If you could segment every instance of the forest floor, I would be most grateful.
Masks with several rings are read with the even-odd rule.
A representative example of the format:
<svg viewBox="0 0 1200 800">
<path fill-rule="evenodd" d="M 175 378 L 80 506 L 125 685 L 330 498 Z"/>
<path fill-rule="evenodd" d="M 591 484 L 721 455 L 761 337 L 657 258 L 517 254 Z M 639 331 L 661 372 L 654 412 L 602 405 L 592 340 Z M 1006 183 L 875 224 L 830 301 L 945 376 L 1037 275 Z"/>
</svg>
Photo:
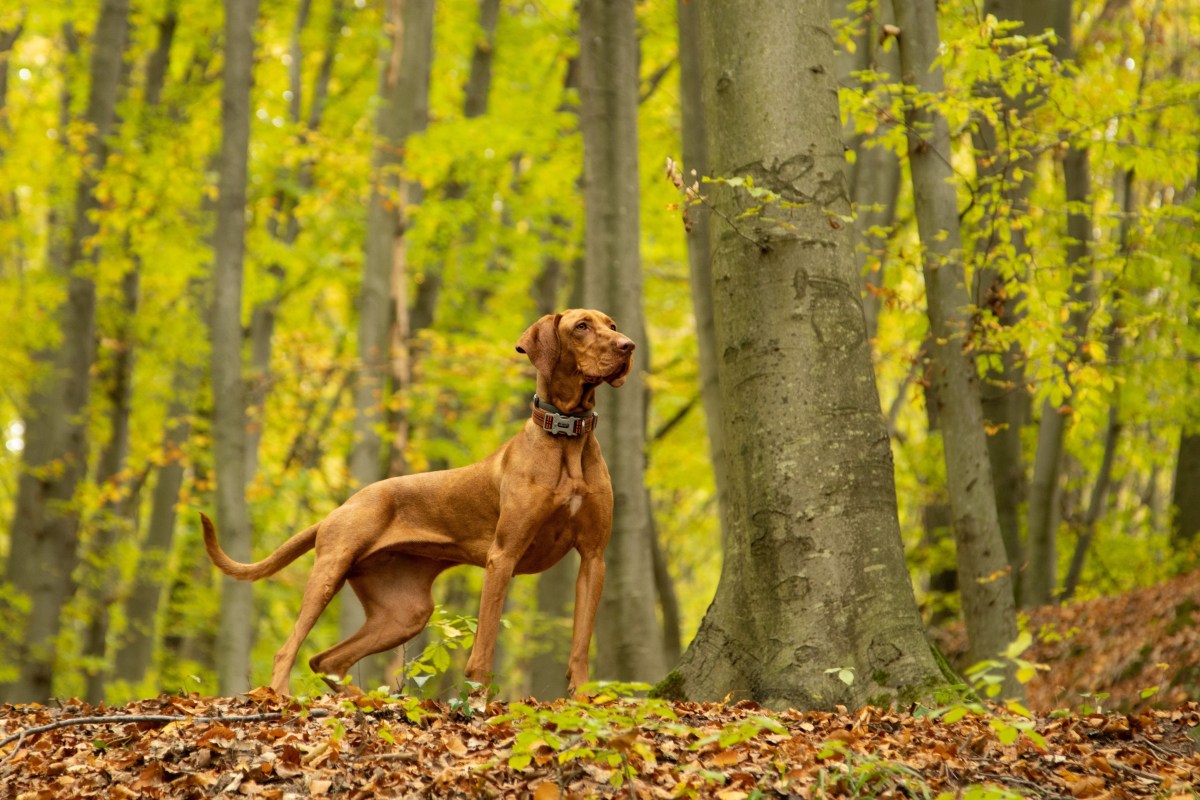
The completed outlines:
<svg viewBox="0 0 1200 800">
<path fill-rule="evenodd" d="M 923 709 L 769 713 L 748 702 L 711 704 L 634 701 L 607 692 L 582 702 L 490 704 L 486 713 L 465 717 L 455 705 L 426 700 L 319 697 L 306 704 L 284 703 L 262 688 L 236 699 L 165 695 L 119 707 L 91 707 L 74 700 L 55 706 L 0 706 L 0 800 L 58 800 L 62 798 L 258 798 L 521 797 L 543 800 L 564 797 L 652 798 L 715 797 L 724 800 L 785 797 L 1026 798 L 1152 798 L 1200 800 L 1200 712 L 1195 683 L 1200 667 L 1200 578 L 1198 573 L 1131 594 L 1034 612 L 1029 627 L 1042 638 L 1025 656 L 1050 666 L 1028 685 L 1031 716 L 963 701 L 931 711 Z M 952 633 L 943 642 L 952 652 L 957 638 Z"/>
</svg>

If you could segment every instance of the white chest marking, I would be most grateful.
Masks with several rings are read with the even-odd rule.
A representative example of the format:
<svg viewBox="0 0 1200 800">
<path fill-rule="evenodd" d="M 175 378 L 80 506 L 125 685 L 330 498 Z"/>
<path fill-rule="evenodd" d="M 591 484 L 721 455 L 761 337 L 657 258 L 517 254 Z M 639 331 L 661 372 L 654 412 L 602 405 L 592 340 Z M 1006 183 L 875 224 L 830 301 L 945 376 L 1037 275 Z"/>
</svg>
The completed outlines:
<svg viewBox="0 0 1200 800">
<path fill-rule="evenodd" d="M 569 515 L 574 516 L 580 508 L 583 499 L 582 495 L 574 494 L 568 497 L 567 503 Z"/>
</svg>

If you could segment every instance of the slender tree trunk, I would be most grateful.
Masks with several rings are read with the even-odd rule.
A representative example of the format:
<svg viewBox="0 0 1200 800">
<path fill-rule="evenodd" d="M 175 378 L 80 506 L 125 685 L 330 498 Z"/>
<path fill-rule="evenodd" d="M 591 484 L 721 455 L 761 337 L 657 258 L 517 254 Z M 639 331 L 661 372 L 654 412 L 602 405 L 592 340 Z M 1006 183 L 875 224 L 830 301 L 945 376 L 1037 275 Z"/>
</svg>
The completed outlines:
<svg viewBox="0 0 1200 800">
<path fill-rule="evenodd" d="M 92 240 L 98 231 L 94 215 L 100 205 L 94 189 L 108 154 L 107 140 L 115 128 L 117 95 L 129 27 L 129 0 L 104 0 L 94 36 L 90 70 L 91 78 L 85 120 L 91 129 L 87 145 L 87 165 L 77 187 L 73 225 L 64 260 L 53 262 L 67 289 L 66 300 L 57 312 L 62 342 L 55 351 L 39 353 L 36 360 L 48 366 L 48 374 L 31 389 L 25 412 L 26 440 L 16 506 L 11 527 L 7 580 L 30 600 L 30 612 L 24 632 L 13 641 L 0 642 L 0 648 L 20 666 L 19 678 L 0 689 L 0 699 L 21 702 L 46 700 L 51 694 L 61 610 L 73 590 L 72 573 L 77 561 L 78 513 L 74 503 L 76 488 L 86 475 L 88 452 L 86 409 L 90 394 L 90 373 L 95 357 L 96 287 L 87 263 L 97 258 Z"/>
<path fill-rule="evenodd" d="M 1050 603 L 1056 589 L 1058 506 L 1062 473 L 1062 459 L 1068 416 L 1047 400 L 1042 404 L 1038 426 L 1037 446 L 1028 505 L 1028 561 L 1021 592 L 1022 605 L 1031 607 Z M 1079 359 L 1079 345 L 1086 339 L 1088 322 L 1093 304 L 1092 272 L 1088 258 L 1091 240 L 1092 214 L 1069 209 L 1067 219 L 1067 237 L 1066 260 L 1073 273 L 1069 292 L 1071 308 L 1067 319 L 1068 337 L 1074 349 L 1065 356 L 1070 360 Z M 1068 151 L 1063 164 L 1066 199 L 1070 208 L 1077 209 L 1089 203 L 1091 194 L 1088 151 L 1073 145 Z M 1062 378 L 1070 384 L 1070 370 Z"/>
<path fill-rule="evenodd" d="M 1172 519 L 1171 542 L 1175 552 L 1190 553 L 1193 560 L 1200 555 L 1193 549 L 1200 536 L 1200 423 L 1193 421 L 1184 425 L 1179 446 L 1172 495 L 1172 504 L 1175 510 Z M 1192 302 L 1189 323 L 1194 335 L 1200 337 L 1200 278 L 1200 257 L 1194 253 L 1191 262 L 1190 283 Z M 1193 208 L 1200 202 L 1200 159 L 1197 160 L 1197 175 L 1192 200 Z M 1200 395 L 1200 389 L 1193 381 L 1191 390 L 1193 398 Z"/>
<path fill-rule="evenodd" d="M 1037 165 L 1021 140 L 1013 141 L 1012 126 L 1019 126 L 1032 98 L 1024 92 L 1012 98 L 996 90 L 1001 110 L 1008 120 L 1000 130 L 981 119 L 975 135 L 977 171 L 983 197 L 983 231 L 975 245 L 976 272 L 974 301 L 980 313 L 991 312 L 1001 328 L 1011 328 L 1018 322 L 1024 266 L 1029 252 L 1024 226 L 1009 225 L 1009 216 L 1028 214 L 1028 202 Z M 1020 434 L 1029 417 L 1029 399 L 1021 367 L 1023 356 L 1015 343 L 1001 352 L 1001 368 L 988 370 L 981 390 L 984 418 L 989 426 L 988 445 L 999 522 L 1015 585 L 1023 581 L 1019 571 L 1024 561 L 1020 538 L 1020 511 L 1028 489 Z M 1022 34 L 1039 35 L 1047 28 L 1056 30 L 1060 36 L 1058 57 L 1070 57 L 1070 3 L 1036 0 L 987 0 L 984 11 L 1000 19 L 1024 22 Z M 1001 240 L 1000 229 L 1007 231 L 1004 241 L 1011 247 L 1009 263 L 997 266 L 993 250 Z M 1045 529 L 1029 528 L 1030 547 L 1037 548 L 1048 541 L 1043 536 Z"/>
<path fill-rule="evenodd" d="M 107 369 L 106 386 L 110 410 L 110 437 L 101 454 L 95 478 L 98 484 L 105 487 L 106 500 L 101 507 L 88 551 L 92 575 L 85 580 L 91 616 L 84 642 L 83 655 L 91 662 L 87 668 L 85 696 L 91 703 L 101 702 L 108 681 L 107 642 L 111 605 L 116 602 L 121 587 L 120 571 L 114 561 L 113 547 L 123 539 L 129 540 L 136 531 L 136 489 L 126 471 L 130 439 L 130 420 L 132 408 L 132 386 L 135 341 L 131 330 L 138 303 L 139 267 L 136 263 L 127 272 L 123 280 L 123 302 L 121 326 L 115 337 L 118 346 Z"/>
<path fill-rule="evenodd" d="M 125 602 L 126 627 L 120 647 L 116 648 L 114 676 L 131 687 L 139 684 L 149 671 L 153 660 L 157 616 L 167 577 L 166 571 L 173 545 L 179 499 L 185 472 L 185 456 L 181 448 L 190 436 L 192 405 L 199 377 L 195 368 L 179 364 L 173 383 L 173 398 L 168 410 L 169 427 L 163 439 L 162 446 L 165 463 L 160 467 L 152 494 L 150 516 L 146 535 L 142 542 L 133 586 Z"/>
<path fill-rule="evenodd" d="M 463 115 L 468 119 L 476 118 L 486 113 L 491 89 L 496 30 L 499 14 L 499 0 L 478 0 L 478 34 L 472 53 L 470 72 L 464 89 Z M 422 278 L 416 288 L 409 316 L 410 332 L 412 336 L 433 325 L 443 282 L 444 265 L 439 260 L 426 265 Z M 456 179 L 452 179 L 445 188 L 445 200 L 450 201 L 461 200 L 465 195 L 467 185 Z M 470 238 L 474 233 L 468 230 L 463 238 Z"/>
<path fill-rule="evenodd" d="M 855 208 L 859 263 L 865 291 L 863 302 L 869 340 L 877 333 L 886 256 L 900 187 L 901 167 L 899 158 L 890 148 L 870 145 L 878 134 L 875 130 L 861 135 L 843 132 L 844 145 L 854 153 L 853 163 L 848 165 L 847 174 L 851 200 Z M 854 53 L 840 51 L 838 76 L 841 87 L 866 92 L 877 91 L 889 78 L 884 76 L 877 84 L 862 84 L 853 72 L 869 68 L 896 81 L 900 73 L 897 49 L 894 45 L 884 50 L 883 44 L 887 38 L 882 27 L 895 21 L 890 0 L 877 0 L 872 13 L 858 18 L 863 32 L 854 39 Z M 833 18 L 855 18 L 855 4 L 846 0 L 831 0 Z M 877 125 L 883 129 L 897 122 L 881 115 Z M 888 98 L 884 94 L 879 100 L 886 105 Z"/>
<path fill-rule="evenodd" d="M 271 383 L 271 365 L 275 324 L 286 271 L 281 263 L 271 263 L 266 270 L 271 279 L 273 294 L 255 305 L 251 312 L 249 331 L 250 344 L 249 417 L 247 452 L 247 474 L 252 477 L 257 473 L 260 444 L 265 422 L 263 417 Z M 309 18 L 312 0 L 301 0 L 290 38 L 289 86 L 292 95 L 288 110 L 291 121 L 299 130 L 299 147 L 303 148 L 320 126 L 338 44 L 345 21 L 345 8 L 341 0 L 334 0 L 327 25 L 325 46 L 311 92 L 310 110 L 306 119 L 303 114 L 302 68 L 304 61 L 301 36 Z M 281 182 L 288 187 L 276 193 L 277 212 L 267 223 L 272 237 L 286 248 L 292 248 L 300 232 L 300 222 L 296 214 L 296 206 L 313 185 L 312 160 L 308 159 L 296 166 L 289 177 L 283 177 Z"/>
<path fill-rule="evenodd" d="M 376 118 L 376 142 L 372 165 L 372 188 L 369 202 L 363 276 L 359 299 L 358 349 L 359 371 L 355 392 L 355 444 L 350 456 L 350 473 L 356 485 L 364 486 L 384 478 L 387 461 L 382 434 L 393 358 L 407 358 L 407 353 L 392 352 L 396 336 L 401 347 L 407 347 L 407 332 L 394 333 L 396 302 L 393 288 L 406 285 L 404 256 L 405 228 L 404 207 L 409 189 L 395 172 L 403 160 L 404 146 L 409 136 L 425 127 L 428 114 L 428 97 L 433 48 L 433 22 L 434 0 L 389 0 L 387 22 L 391 43 L 382 60 L 379 95 L 382 100 Z M 344 590 L 340 607 L 340 626 L 345 637 L 359 628 L 364 620 L 361 606 L 349 590 Z"/>
<path fill-rule="evenodd" d="M 1070 564 L 1060 599 L 1064 601 L 1073 596 L 1079 584 L 1088 551 L 1094 538 L 1096 528 L 1107 507 L 1116 452 L 1123 426 L 1121 420 L 1121 388 L 1119 383 L 1114 386 L 1110 403 L 1108 421 L 1105 432 L 1104 453 L 1093 485 L 1088 507 Z M 1135 205 L 1134 198 L 1134 170 L 1130 167 L 1118 176 L 1114 188 L 1114 198 L 1120 202 L 1121 216 L 1119 231 L 1120 254 L 1127 265 L 1133 253 L 1132 222 Z M 1121 291 L 1116 291 L 1112 303 L 1112 316 L 1104 336 L 1108 344 L 1107 360 L 1111 363 L 1119 363 L 1122 342 Z"/>
<path fill-rule="evenodd" d="M 1068 417 L 1048 401 L 1042 404 L 1038 424 L 1037 444 L 1027 507 L 1027 538 L 1026 569 L 1021 581 L 1020 594 L 1022 606 L 1035 606 L 1050 602 L 1056 589 L 1058 552 L 1057 531 L 1059 520 L 1058 508 L 1062 475 L 1062 460 Z M 1088 259 L 1092 237 L 1092 215 L 1078 209 L 1091 201 L 1091 179 L 1087 150 L 1073 144 L 1063 162 L 1065 194 L 1068 205 L 1066 261 L 1072 271 L 1066 339 L 1072 343 L 1072 351 L 1065 354 L 1066 361 L 1079 359 L 1079 347 L 1086 337 L 1088 321 L 1094 304 L 1091 266 Z M 1054 29 L 1058 37 L 1052 52 L 1061 63 L 1074 59 L 1070 3 L 1040 3 L 1035 0 L 1018 0 L 1015 13 L 1024 21 L 1024 33 L 1039 34 L 1047 28 Z M 1063 377 L 1070 386 L 1070 373 L 1067 369 Z"/>
<path fill-rule="evenodd" d="M 11 53 L 24 28 L 24 13 L 21 18 L 9 27 L 0 30 L 0 134 L 7 140 L 11 127 L 7 106 L 8 89 L 11 69 L 10 60 Z M 0 249 L 0 270 L 5 274 L 21 275 L 23 271 L 23 261 L 20 243 L 15 242 Z M 20 215 L 20 202 L 14 187 L 7 187 L 0 192 L 0 220 L 15 219 Z M 0 164 L 6 156 L 4 147 L 0 143 Z"/>
<path fill-rule="evenodd" d="M 956 544 L 959 582 L 973 661 L 996 657 L 1016 638 L 1017 632 L 1010 572 L 998 521 L 975 363 L 965 351 L 970 334 L 969 297 L 964 283 L 961 243 L 951 161 L 949 127 L 944 117 L 929 105 L 910 105 L 907 114 L 910 130 L 909 153 L 918 226 L 923 247 L 923 265 L 932 348 L 932 379 L 936 386 Z M 942 72 L 933 66 L 939 43 L 935 6 L 919 0 L 895 0 L 903 81 L 919 92 L 939 97 L 944 91 Z M 1005 688 L 1011 695 L 1019 692 L 1020 686 L 1011 678 Z"/>
<path fill-rule="evenodd" d="M 123 589 L 112 549 L 122 539 L 136 535 L 137 486 L 126 472 L 130 440 L 133 373 L 137 344 L 132 326 L 138 310 L 142 266 L 141 259 L 135 256 L 123 280 L 123 305 L 117 330 L 113 336 L 116 346 L 107 370 L 106 382 L 111 416 L 110 437 L 100 458 L 96 480 L 111 487 L 105 494 L 111 499 L 102 507 L 91 548 L 96 574 L 92 576 L 89 605 L 92 615 L 86 636 L 83 655 L 89 663 L 85 694 L 88 700 L 95 703 L 103 699 L 112 667 L 107 657 L 111 605 L 117 602 Z M 177 19 L 176 9 L 170 7 L 158 25 L 158 42 L 147 58 L 144 101 L 139 111 L 143 123 L 155 113 L 165 80 Z"/>
<path fill-rule="evenodd" d="M 687 235 L 688 260 L 699 360 L 700 391 L 706 417 L 710 456 L 717 494 L 722 543 L 728 537 L 728 479 L 724 443 L 712 292 L 712 272 L 709 210 L 702 205 L 690 209 L 691 228 Z M 690 185 L 709 173 L 701 92 L 702 68 L 699 51 L 698 4 L 689 0 L 679 0 L 677 6 L 678 24 L 683 165 L 687 172 L 683 179 Z"/>
<path fill-rule="evenodd" d="M 543 699 L 563 697 L 568 690 L 567 667 L 571 637 L 572 611 L 579 560 L 576 553 L 571 552 L 558 563 L 537 577 L 536 604 L 538 623 L 533 633 L 532 654 L 528 664 L 528 694 Z M 534 319 L 560 309 L 559 297 L 565 280 L 565 271 L 556 251 L 551 251 L 533 291 L 537 310 Z"/>
<path fill-rule="evenodd" d="M 585 304 L 612 313 L 625 333 L 638 344 L 638 362 L 621 391 L 597 393 L 597 409 L 604 421 L 596 431 L 613 480 L 614 500 L 613 532 L 606 555 L 607 577 L 597 622 L 597 678 L 652 681 L 665 673 L 663 641 L 658 622 L 652 566 L 652 526 L 644 483 L 647 391 L 643 375 L 649 361 L 642 308 L 642 284 L 639 249 L 639 190 L 637 153 L 638 61 L 634 0 L 580 0 L 580 111 L 584 150 L 585 243 L 584 292 Z"/>
<path fill-rule="evenodd" d="M 754 186 L 775 193 L 787 204 L 740 219 L 738 214 L 761 203 L 744 189 L 717 182 L 712 192 L 713 295 L 730 485 L 730 533 L 718 592 L 679 667 L 658 688 L 664 695 L 717 700 L 733 692 L 770 706 L 827 707 L 910 698 L 943 679 L 926 641 L 908 577 L 899 532 L 890 452 L 867 344 L 851 230 L 841 222 L 850 212 L 839 144 L 840 123 L 832 77 L 834 55 L 824 0 L 730 0 L 699 5 L 705 117 L 712 176 L 718 181 L 753 178 Z M 854 670 L 850 685 L 835 677 L 841 669 Z"/>
<path fill-rule="evenodd" d="M 217 519 L 224 549 L 237 561 L 251 561 L 251 535 L 246 489 L 250 477 L 247 473 L 247 394 L 243 371 L 242 344 L 242 298 L 245 240 L 245 218 L 255 33 L 258 0 L 225 0 L 225 61 L 222 92 L 222 133 L 214 241 L 214 274 L 211 359 Z M 232 694 L 250 689 L 250 659 L 254 633 L 253 593 L 251 584 L 223 576 L 217 652 L 218 682 L 222 694 Z"/>
</svg>

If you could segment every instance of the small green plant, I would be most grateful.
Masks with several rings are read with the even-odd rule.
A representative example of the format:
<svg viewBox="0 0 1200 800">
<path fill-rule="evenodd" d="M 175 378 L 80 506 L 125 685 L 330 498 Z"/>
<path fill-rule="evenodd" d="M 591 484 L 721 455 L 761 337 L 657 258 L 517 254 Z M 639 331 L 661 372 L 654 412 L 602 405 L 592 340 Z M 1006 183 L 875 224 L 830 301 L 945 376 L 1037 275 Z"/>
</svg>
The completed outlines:
<svg viewBox="0 0 1200 800">
<path fill-rule="evenodd" d="M 825 670 L 823 674 L 836 674 L 836 677 L 847 686 L 852 686 L 855 678 L 855 672 L 854 667 L 834 667 Z"/>
<path fill-rule="evenodd" d="M 1104 713 L 1103 703 L 1110 697 L 1110 693 L 1104 692 L 1097 692 L 1095 693 L 1082 693 L 1080 698 L 1084 701 L 1079 704 L 1078 710 L 1081 714 L 1088 715 L 1094 714 L 1099 715 Z"/>
<path fill-rule="evenodd" d="M 477 711 L 473 701 L 482 696 L 485 700 L 488 695 L 494 694 L 496 690 L 495 685 L 486 685 L 466 679 L 459 688 L 457 696 L 450 699 L 448 704 L 451 712 L 456 714 L 466 719 L 471 719 Z"/>
<path fill-rule="evenodd" d="M 428 628 L 435 635 L 419 656 L 408 661 L 398 675 L 397 684 L 402 687 L 409 681 L 416 687 L 418 693 L 424 693 L 427 683 L 433 678 L 448 672 L 454 652 L 469 650 L 474 642 L 477 623 L 476 617 L 446 614 L 441 606 L 437 606 Z"/>
<path fill-rule="evenodd" d="M 932 800 L 932 796 L 923 777 L 913 769 L 897 762 L 855 752 L 841 741 L 825 742 L 817 758 L 832 762 L 819 770 L 812 797 L 874 798 L 884 796 L 905 796 L 922 800 Z"/>
<path fill-rule="evenodd" d="M 847 798 L 851 800 L 864 800 L 881 797 L 907 797 L 916 800 L 1023 800 L 1022 795 L 1000 787 L 989 785 L 970 785 L 957 792 L 943 792 L 933 796 L 926 780 L 919 772 L 901 763 L 854 751 L 843 742 L 825 742 L 817 758 L 833 762 L 819 770 L 812 794 L 812 798 Z"/>
<path fill-rule="evenodd" d="M 572 762 L 585 761 L 612 771 L 608 782 L 615 787 L 630 785 L 638 772 L 656 765 L 656 756 L 647 734 L 662 733 L 694 740 L 689 748 L 695 752 L 714 745 L 725 749 L 757 737 L 765 731 L 786 735 L 787 729 L 781 722 L 764 715 L 752 715 L 727 724 L 717 731 L 703 736 L 693 728 L 680 723 L 672 705 L 666 700 L 634 696 L 651 689 L 647 683 L 593 683 L 583 686 L 575 698 L 545 707 L 536 707 L 521 703 L 510 704 L 508 713 L 488 720 L 491 725 L 509 725 L 516 733 L 508 763 L 511 768 L 521 770 L 533 764 L 543 766 L 553 763 L 558 767 L 561 782 L 564 767 Z M 697 766 L 684 767 L 685 776 L 677 788 L 677 796 L 695 797 L 707 795 L 706 787 L 726 782 L 725 776 L 720 772 Z"/>
<path fill-rule="evenodd" d="M 1002 744 L 1011 745 L 1023 735 L 1040 748 L 1046 749 L 1046 741 L 1036 730 L 1036 723 L 1030 711 L 1019 700 L 999 698 L 1007 675 L 1012 674 L 1022 684 L 1028 683 L 1037 673 L 1047 667 L 1021 658 L 1021 654 L 1032 644 L 1032 636 L 1023 630 L 1018 637 L 1005 651 L 1000 659 L 986 660 L 975 665 L 965 672 L 969 683 L 949 687 L 949 692 L 938 697 L 938 705 L 935 709 L 919 708 L 913 713 L 919 716 L 939 717 L 947 723 L 953 723 L 970 714 L 986 717 L 988 724 Z"/>
<path fill-rule="evenodd" d="M 652 699 L 631 699 L 635 693 L 648 691 L 651 686 L 639 683 L 590 683 L 581 688 L 575 699 L 543 708 L 512 702 L 508 713 L 488 720 L 491 725 L 511 725 L 517 732 L 508 763 L 512 769 L 521 770 L 533 763 L 543 765 L 554 761 L 560 769 L 571 761 L 585 760 L 611 770 L 609 784 L 620 787 L 631 781 L 636 774 L 633 758 L 650 767 L 657 763 L 653 750 L 640 735 L 640 731 L 669 729 L 682 732 L 688 729 L 676 723 L 677 718 L 668 701 Z"/>
</svg>

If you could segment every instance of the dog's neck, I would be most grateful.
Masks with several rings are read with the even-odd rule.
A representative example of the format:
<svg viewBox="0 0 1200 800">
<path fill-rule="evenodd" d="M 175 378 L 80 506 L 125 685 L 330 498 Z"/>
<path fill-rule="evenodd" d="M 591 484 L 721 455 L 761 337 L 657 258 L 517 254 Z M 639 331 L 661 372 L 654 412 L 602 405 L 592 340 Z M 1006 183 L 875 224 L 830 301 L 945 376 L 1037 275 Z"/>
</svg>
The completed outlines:
<svg viewBox="0 0 1200 800">
<path fill-rule="evenodd" d="M 547 375 L 538 374 L 537 379 L 537 395 L 543 402 L 552 406 L 561 413 L 569 415 L 585 415 L 593 410 L 595 403 L 595 390 L 599 384 L 582 382 L 578 375 L 571 376 Z"/>
</svg>

